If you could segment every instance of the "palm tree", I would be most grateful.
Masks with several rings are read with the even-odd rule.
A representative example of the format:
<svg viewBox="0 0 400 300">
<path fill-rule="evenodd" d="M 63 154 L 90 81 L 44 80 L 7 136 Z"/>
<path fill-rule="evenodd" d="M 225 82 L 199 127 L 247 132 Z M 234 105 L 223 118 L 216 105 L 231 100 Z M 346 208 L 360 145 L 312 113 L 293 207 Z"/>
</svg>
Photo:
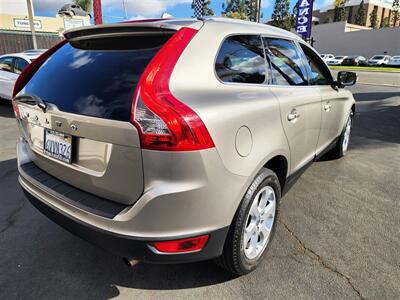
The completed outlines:
<svg viewBox="0 0 400 300">
<path fill-rule="evenodd" d="M 89 13 L 90 12 L 92 7 L 91 4 L 91 0 L 73 0 L 73 2 L 77 5 L 78 5 L 85 11 Z"/>
</svg>

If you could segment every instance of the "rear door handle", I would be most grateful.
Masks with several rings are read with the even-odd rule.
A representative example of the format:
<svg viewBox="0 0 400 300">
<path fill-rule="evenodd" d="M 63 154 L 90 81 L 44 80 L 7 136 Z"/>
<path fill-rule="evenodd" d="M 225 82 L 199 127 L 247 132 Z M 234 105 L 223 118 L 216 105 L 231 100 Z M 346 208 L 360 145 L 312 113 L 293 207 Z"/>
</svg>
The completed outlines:
<svg viewBox="0 0 400 300">
<path fill-rule="evenodd" d="M 287 115 L 287 120 L 291 122 L 295 122 L 300 116 L 300 114 L 296 111 L 298 110 L 294 109 Z"/>
</svg>

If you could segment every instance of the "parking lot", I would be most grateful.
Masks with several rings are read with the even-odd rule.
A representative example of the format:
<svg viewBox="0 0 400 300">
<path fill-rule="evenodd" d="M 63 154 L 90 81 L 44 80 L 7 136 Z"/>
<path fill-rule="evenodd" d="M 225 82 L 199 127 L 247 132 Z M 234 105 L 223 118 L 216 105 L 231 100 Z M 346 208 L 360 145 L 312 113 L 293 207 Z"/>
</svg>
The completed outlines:
<svg viewBox="0 0 400 300">
<path fill-rule="evenodd" d="M 10 104 L 2 102 L 0 109 L 0 299 L 19 298 L 23 299 L 48 298 L 107 299 L 119 296 L 132 299 L 144 298 L 197 299 L 203 298 L 236 299 L 241 298 L 264 299 L 285 299 L 289 298 L 306 299 L 344 298 L 349 299 L 400 299 L 400 87 L 380 86 L 359 84 L 351 88 L 357 101 L 357 105 L 352 138 L 348 155 L 340 160 L 323 159 L 310 167 L 283 200 L 276 236 L 261 267 L 247 276 L 235 277 L 220 269 L 211 262 L 182 265 L 148 265 L 140 263 L 131 269 L 123 264 L 121 259 L 91 245 L 70 234 L 44 217 L 28 203 L 18 185 L 15 154 L 14 150 L 17 129 Z M 400 74 L 390 74 L 391 81 L 400 83 Z"/>
</svg>

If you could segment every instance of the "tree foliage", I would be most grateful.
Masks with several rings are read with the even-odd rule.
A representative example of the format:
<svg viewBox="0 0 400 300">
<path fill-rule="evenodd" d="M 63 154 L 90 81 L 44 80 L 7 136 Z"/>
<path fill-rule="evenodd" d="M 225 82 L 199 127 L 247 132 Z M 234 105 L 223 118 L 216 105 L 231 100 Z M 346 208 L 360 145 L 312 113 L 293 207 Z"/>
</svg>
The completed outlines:
<svg viewBox="0 0 400 300">
<path fill-rule="evenodd" d="M 376 5 L 370 14 L 370 27 L 373 27 L 371 28 L 377 29 L 378 27 L 378 20 L 377 7 Z"/>
<path fill-rule="evenodd" d="M 73 0 L 74 3 L 78 5 L 85 11 L 89 13 L 90 12 L 92 7 L 91 2 L 91 0 Z"/>
<path fill-rule="evenodd" d="M 386 28 L 390 26 L 390 21 L 388 17 L 386 17 L 382 20 L 381 24 L 381 28 Z"/>
<path fill-rule="evenodd" d="M 334 3 L 334 16 L 333 21 L 336 22 L 345 21 L 346 19 L 346 10 L 345 8 L 346 0 L 335 0 Z"/>
<path fill-rule="evenodd" d="M 392 18 L 393 26 L 400 26 L 400 22 L 398 25 L 398 23 L 400 19 L 400 1 L 398 0 L 394 0 L 392 6 Z"/>
<path fill-rule="evenodd" d="M 203 16 L 213 16 L 214 14 L 213 10 L 210 8 L 211 0 L 205 0 L 204 3 L 203 12 Z M 191 6 L 194 11 L 196 0 L 193 0 Z"/>
<path fill-rule="evenodd" d="M 254 13 L 255 5 L 255 0 L 225 0 L 222 4 L 222 16 L 228 17 L 230 18 L 246 20 L 250 20 L 254 21 L 255 19 L 255 11 Z"/>
<path fill-rule="evenodd" d="M 360 4 L 359 5 L 358 9 L 355 16 L 355 24 L 360 25 L 364 25 L 365 23 L 365 13 L 364 0 L 362 0 Z"/>
<path fill-rule="evenodd" d="M 292 27 L 293 19 L 289 11 L 290 5 L 290 0 L 275 0 L 275 2 L 271 19 L 272 19 L 271 23 L 272 25 L 286 30 L 290 30 Z"/>
</svg>

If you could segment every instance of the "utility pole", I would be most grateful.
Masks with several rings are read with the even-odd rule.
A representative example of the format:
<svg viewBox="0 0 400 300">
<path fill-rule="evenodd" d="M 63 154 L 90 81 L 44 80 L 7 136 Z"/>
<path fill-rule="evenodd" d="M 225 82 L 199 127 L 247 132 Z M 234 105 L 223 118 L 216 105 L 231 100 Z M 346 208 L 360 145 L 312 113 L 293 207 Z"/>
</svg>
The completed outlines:
<svg viewBox="0 0 400 300">
<path fill-rule="evenodd" d="M 125 0 L 122 0 L 123 8 L 124 15 L 124 19 L 127 20 L 128 19 L 127 14 L 125 2 Z"/>
<path fill-rule="evenodd" d="M 93 9 L 94 19 L 95 25 L 102 24 L 102 17 L 101 4 L 101 0 L 93 0 Z"/>
<path fill-rule="evenodd" d="M 29 22 L 30 26 L 31 33 L 33 46 L 33 49 L 37 49 L 37 42 L 36 38 L 34 22 L 33 15 L 33 11 L 32 0 L 27 0 L 27 5 Z"/>
<path fill-rule="evenodd" d="M 255 0 L 255 22 L 260 22 L 261 8 L 261 0 Z"/>
</svg>

